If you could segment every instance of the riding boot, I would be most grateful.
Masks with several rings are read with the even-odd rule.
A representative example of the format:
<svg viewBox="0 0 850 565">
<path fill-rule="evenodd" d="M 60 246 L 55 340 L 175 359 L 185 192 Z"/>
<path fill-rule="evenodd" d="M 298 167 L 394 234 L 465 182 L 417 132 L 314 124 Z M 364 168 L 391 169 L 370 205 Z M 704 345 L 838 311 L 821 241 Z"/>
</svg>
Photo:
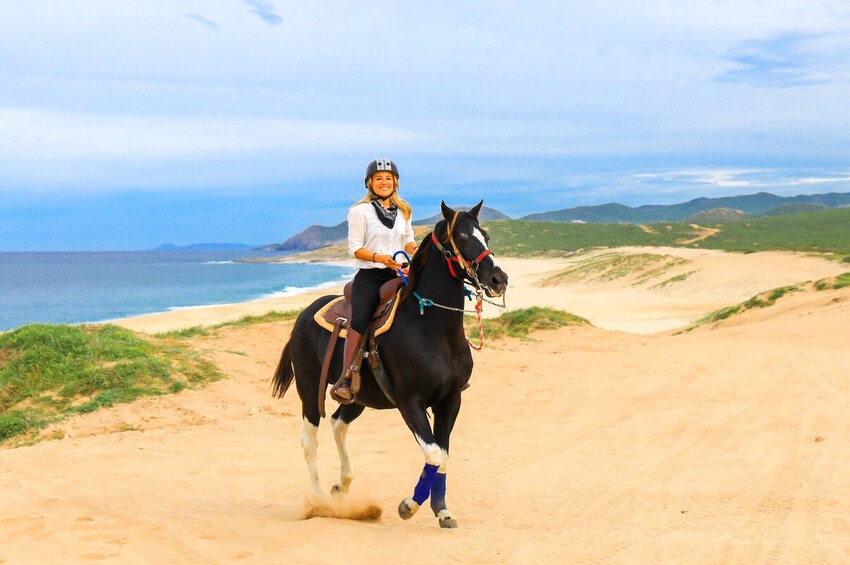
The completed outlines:
<svg viewBox="0 0 850 565">
<path fill-rule="evenodd" d="M 353 401 L 353 395 L 350 388 L 352 371 L 359 371 L 359 364 L 354 364 L 354 357 L 362 336 L 351 328 L 349 326 L 344 346 L 343 363 L 342 374 L 331 391 L 331 396 L 342 404 L 351 404 Z"/>
</svg>

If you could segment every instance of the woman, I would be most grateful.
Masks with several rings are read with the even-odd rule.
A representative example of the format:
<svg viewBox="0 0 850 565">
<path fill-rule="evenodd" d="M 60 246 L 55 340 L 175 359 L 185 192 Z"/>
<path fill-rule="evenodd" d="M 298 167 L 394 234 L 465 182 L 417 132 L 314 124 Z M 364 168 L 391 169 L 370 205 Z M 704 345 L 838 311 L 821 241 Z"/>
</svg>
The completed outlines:
<svg viewBox="0 0 850 565">
<path fill-rule="evenodd" d="M 402 249 L 412 256 L 416 249 L 411 221 L 412 209 L 399 195 L 398 169 L 394 162 L 387 159 L 376 159 L 367 164 L 364 181 L 367 189 L 365 197 L 351 208 L 347 217 L 349 252 L 354 256 L 357 269 L 352 286 L 352 316 L 345 341 L 342 374 L 332 390 L 332 396 L 346 405 L 354 400 L 350 389 L 352 360 L 361 338 L 368 326 L 372 315 L 378 304 L 380 286 L 397 275 L 397 270 L 403 266 L 393 259 L 393 253 Z"/>
</svg>

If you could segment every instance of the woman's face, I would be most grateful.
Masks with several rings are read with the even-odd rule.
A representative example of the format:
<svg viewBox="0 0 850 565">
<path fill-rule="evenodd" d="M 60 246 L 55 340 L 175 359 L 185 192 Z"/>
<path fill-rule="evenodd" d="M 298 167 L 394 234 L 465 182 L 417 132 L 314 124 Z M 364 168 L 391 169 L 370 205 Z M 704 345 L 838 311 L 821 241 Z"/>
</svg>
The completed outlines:
<svg viewBox="0 0 850 565">
<path fill-rule="evenodd" d="M 395 179 L 391 171 L 380 171 L 371 176 L 371 183 L 372 191 L 381 199 L 387 198 L 393 194 L 395 187 Z"/>
</svg>

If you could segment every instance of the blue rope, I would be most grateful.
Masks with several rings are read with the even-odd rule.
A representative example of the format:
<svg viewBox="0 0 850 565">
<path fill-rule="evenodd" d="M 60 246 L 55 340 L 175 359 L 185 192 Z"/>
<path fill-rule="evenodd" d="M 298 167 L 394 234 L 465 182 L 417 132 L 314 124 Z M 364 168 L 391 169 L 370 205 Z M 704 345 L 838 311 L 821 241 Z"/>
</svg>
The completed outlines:
<svg viewBox="0 0 850 565">
<path fill-rule="evenodd" d="M 405 257 L 409 265 L 411 260 L 408 254 L 404 250 L 399 250 L 394 253 L 392 257 L 393 261 L 395 261 L 397 256 L 401 254 Z M 397 269 L 397 273 L 403 281 L 403 282 L 407 287 L 409 284 L 407 277 L 401 269 Z"/>
<path fill-rule="evenodd" d="M 426 307 L 430 307 L 434 305 L 433 301 L 430 299 L 421 297 L 416 291 L 413 291 L 413 295 L 418 299 L 419 303 L 420 315 L 424 315 L 424 310 Z"/>
<path fill-rule="evenodd" d="M 424 298 L 415 291 L 411 293 L 417 298 L 419 305 L 420 315 L 424 315 L 425 308 L 434 306 L 434 302 L 430 299 Z M 392 255 L 393 261 L 395 261 L 398 255 L 402 255 L 406 258 L 408 263 L 410 262 L 410 257 L 405 251 L 399 250 Z M 397 273 L 402 280 L 405 286 L 409 286 L 409 282 L 407 277 L 401 269 L 397 269 Z M 469 301 L 472 301 L 473 295 L 473 291 L 464 285 L 464 294 Z"/>
</svg>

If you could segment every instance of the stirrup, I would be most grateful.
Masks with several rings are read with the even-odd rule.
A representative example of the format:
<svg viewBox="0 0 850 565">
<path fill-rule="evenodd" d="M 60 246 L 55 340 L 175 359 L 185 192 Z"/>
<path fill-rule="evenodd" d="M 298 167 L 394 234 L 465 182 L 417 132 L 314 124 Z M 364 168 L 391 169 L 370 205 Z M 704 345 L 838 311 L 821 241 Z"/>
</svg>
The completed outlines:
<svg viewBox="0 0 850 565">
<path fill-rule="evenodd" d="M 335 383 L 331 390 L 331 397 L 335 400 L 341 404 L 346 405 L 352 404 L 354 401 L 354 396 L 351 392 L 350 385 L 351 387 L 351 379 L 345 377 L 341 377 L 339 381 Z M 348 383 L 347 391 L 350 396 L 347 398 L 338 394 L 339 385 L 344 381 Z"/>
</svg>

